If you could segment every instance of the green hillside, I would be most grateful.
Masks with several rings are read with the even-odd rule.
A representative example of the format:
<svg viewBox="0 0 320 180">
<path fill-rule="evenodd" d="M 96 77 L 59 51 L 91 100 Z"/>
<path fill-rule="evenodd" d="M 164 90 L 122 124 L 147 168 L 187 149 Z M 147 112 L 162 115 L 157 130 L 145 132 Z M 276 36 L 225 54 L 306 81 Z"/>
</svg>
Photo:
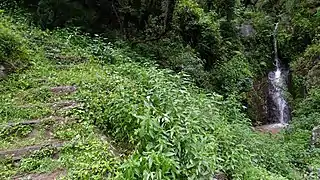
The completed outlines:
<svg viewBox="0 0 320 180">
<path fill-rule="evenodd" d="M 283 2 L 259 1 L 255 4 L 237 1 L 195 1 L 191 0 L 167 1 L 166 21 L 161 14 L 161 4 L 154 3 L 153 12 L 125 1 L 112 4 L 118 13 L 98 16 L 99 12 L 110 7 L 90 4 L 86 6 L 69 1 L 27 1 L 4 1 L 0 8 L 0 41 L 0 179 L 188 179 L 268 179 L 272 180 L 289 179 L 317 179 L 320 166 L 319 140 L 311 141 L 312 130 L 320 124 L 319 43 L 320 11 L 317 2 L 303 1 L 295 6 Z M 255 103 L 257 98 L 263 99 L 256 87 L 273 67 L 272 37 L 274 22 L 280 22 L 278 39 L 280 56 L 290 69 L 292 85 L 287 90 L 287 97 L 292 109 L 292 119 L 287 128 L 276 134 L 259 132 L 252 126 L 264 124 L 263 114 Z M 242 24 L 250 22 L 253 26 L 256 36 L 242 37 L 238 32 Z M 146 13 L 151 14 L 145 25 L 140 24 Z M 106 17 L 123 20 L 121 28 L 116 20 L 106 21 Z M 132 10 L 129 18 L 126 13 L 125 2 Z M 139 23 L 132 19 L 140 17 Z M 286 17 L 291 20 L 286 24 Z"/>
</svg>

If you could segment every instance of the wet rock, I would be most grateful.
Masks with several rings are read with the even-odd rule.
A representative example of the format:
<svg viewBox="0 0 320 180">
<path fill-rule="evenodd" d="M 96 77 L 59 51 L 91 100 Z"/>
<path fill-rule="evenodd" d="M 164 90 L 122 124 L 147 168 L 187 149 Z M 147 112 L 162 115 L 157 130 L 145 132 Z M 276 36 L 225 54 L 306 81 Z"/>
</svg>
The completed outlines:
<svg viewBox="0 0 320 180">
<path fill-rule="evenodd" d="M 282 70 L 279 78 L 276 77 L 276 73 L 275 71 L 271 72 L 269 72 L 268 77 L 268 88 L 267 103 L 268 123 L 275 124 L 280 122 L 285 123 L 289 122 L 291 118 L 290 114 L 291 114 L 290 106 L 289 105 L 284 94 L 286 93 L 287 86 L 288 82 L 288 78 L 289 72 L 285 70 Z"/>
<path fill-rule="evenodd" d="M 268 117 L 268 106 L 267 102 L 268 92 L 268 81 L 267 77 L 257 78 L 253 83 L 253 86 L 251 90 L 247 93 L 248 111 L 249 118 L 253 120 L 253 124 L 257 125 L 262 124 L 268 124 L 270 123 Z"/>
<path fill-rule="evenodd" d="M 313 128 L 312 133 L 311 144 L 312 148 L 320 148 L 320 126 L 316 126 L 318 127 Z"/>
<path fill-rule="evenodd" d="M 244 37 L 249 37 L 254 36 L 256 32 L 252 25 L 247 23 L 245 23 L 241 25 L 240 28 L 240 34 Z"/>
<path fill-rule="evenodd" d="M 254 130 L 265 133 L 277 134 L 278 133 L 282 130 L 286 128 L 289 125 L 280 123 L 274 123 L 276 124 L 271 124 L 260 126 L 255 127 Z"/>
</svg>

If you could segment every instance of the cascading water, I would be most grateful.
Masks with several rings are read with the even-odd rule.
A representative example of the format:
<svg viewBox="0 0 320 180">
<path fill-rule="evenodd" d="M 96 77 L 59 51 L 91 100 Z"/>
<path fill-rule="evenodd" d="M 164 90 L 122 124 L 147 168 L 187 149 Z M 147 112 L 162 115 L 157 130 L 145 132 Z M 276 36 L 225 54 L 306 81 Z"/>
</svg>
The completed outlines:
<svg viewBox="0 0 320 180">
<path fill-rule="evenodd" d="M 289 122 L 290 116 L 289 107 L 287 102 L 285 98 L 285 91 L 287 87 L 288 71 L 283 68 L 280 60 L 278 56 L 277 41 L 277 36 L 278 22 L 275 27 L 274 34 L 274 44 L 275 62 L 276 70 L 274 71 L 269 72 L 269 100 L 272 102 L 269 102 L 269 109 L 268 107 L 269 114 L 269 118 L 271 122 L 276 123 L 286 124 Z"/>
</svg>

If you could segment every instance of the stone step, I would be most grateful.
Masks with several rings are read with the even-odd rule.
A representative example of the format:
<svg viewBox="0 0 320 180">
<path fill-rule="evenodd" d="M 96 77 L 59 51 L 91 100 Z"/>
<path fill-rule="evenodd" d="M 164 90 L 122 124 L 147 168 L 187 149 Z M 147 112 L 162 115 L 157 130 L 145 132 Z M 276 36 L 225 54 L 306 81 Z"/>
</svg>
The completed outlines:
<svg viewBox="0 0 320 180">
<path fill-rule="evenodd" d="M 52 105 L 53 109 L 58 110 L 68 110 L 76 108 L 81 106 L 82 105 L 75 101 L 60 101 L 62 102 L 52 103 Z"/>
<path fill-rule="evenodd" d="M 60 95 L 63 94 L 69 94 L 73 93 L 77 91 L 77 87 L 75 86 L 58 86 L 56 87 L 51 87 L 50 90 L 52 93 Z"/>
<path fill-rule="evenodd" d="M 86 62 L 88 61 L 88 58 L 84 57 L 75 56 L 69 55 L 64 55 L 57 53 L 46 53 L 47 58 L 51 59 L 54 62 L 59 65 L 73 65 Z"/>
<path fill-rule="evenodd" d="M 49 108 L 53 108 L 55 110 L 69 110 L 77 107 L 81 107 L 79 106 L 83 105 L 75 101 L 71 100 L 70 101 L 66 100 L 67 101 L 62 101 L 53 103 L 49 103 L 35 104 L 37 105 L 30 104 L 18 106 L 18 108 L 26 109 L 35 108 L 40 106 Z"/>
<path fill-rule="evenodd" d="M 8 123 L 0 125 L 0 127 L 4 128 L 7 127 L 12 127 L 22 125 L 35 125 L 46 122 L 51 121 L 59 122 L 64 121 L 68 120 L 67 119 L 63 117 L 57 116 L 51 116 L 43 119 L 39 119 L 26 121 L 14 123 Z"/>
<path fill-rule="evenodd" d="M 30 94 L 34 94 L 36 92 L 50 92 L 54 95 L 66 95 L 71 94 L 77 91 L 77 87 L 75 86 L 66 85 L 56 86 L 54 87 L 45 85 L 40 87 L 35 88 L 27 89 L 29 90 L 22 91 L 20 91 L 24 93 L 28 92 Z"/>
<path fill-rule="evenodd" d="M 61 178 L 61 177 L 66 175 L 66 170 L 60 169 L 59 169 L 52 172 L 46 173 L 32 174 L 22 175 L 16 176 L 11 179 L 15 180 L 55 180 Z"/>
<path fill-rule="evenodd" d="M 47 78 L 35 78 L 33 79 L 32 80 L 32 81 L 37 83 L 40 84 L 44 85 L 50 82 L 49 81 Z"/>
<path fill-rule="evenodd" d="M 54 142 L 49 142 L 45 144 L 29 146 L 22 148 L 10 150 L 6 150 L 0 151 L 0 157 L 3 158 L 13 158 L 11 159 L 15 162 L 19 161 L 24 157 L 32 153 L 32 152 L 40 150 L 47 147 L 49 148 L 58 149 L 62 148 L 64 146 L 65 142 L 53 141 Z"/>
</svg>

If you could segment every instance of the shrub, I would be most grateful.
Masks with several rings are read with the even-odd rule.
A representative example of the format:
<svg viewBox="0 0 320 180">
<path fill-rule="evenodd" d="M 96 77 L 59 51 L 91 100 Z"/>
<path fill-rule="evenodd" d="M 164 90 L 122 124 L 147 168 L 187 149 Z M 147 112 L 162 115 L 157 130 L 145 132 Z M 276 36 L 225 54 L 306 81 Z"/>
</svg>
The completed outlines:
<svg viewBox="0 0 320 180">
<path fill-rule="evenodd" d="M 254 77 L 258 77 L 262 75 L 265 76 L 267 72 L 267 70 L 273 68 L 273 45 L 272 38 L 274 26 L 274 21 L 272 17 L 266 13 L 262 12 L 250 11 L 248 10 L 244 12 L 244 20 L 243 18 L 244 23 L 248 23 L 253 25 L 255 32 L 252 36 L 242 38 L 242 43 L 244 47 L 245 56 L 248 60 L 249 63 L 252 68 L 251 70 L 254 76 Z"/>
<path fill-rule="evenodd" d="M 241 92 L 248 91 L 252 85 L 252 79 L 251 79 L 253 76 L 251 68 L 247 60 L 244 56 L 244 55 L 239 52 L 238 53 L 238 54 L 228 61 L 221 63 L 214 72 L 215 83 L 219 83 L 219 87 L 216 88 L 221 90 L 221 92 L 230 92 L 228 93 L 237 92 Z"/>
<path fill-rule="evenodd" d="M 206 70 L 211 70 L 220 60 L 224 60 L 226 54 L 223 54 L 222 39 L 220 32 L 220 24 L 216 13 L 212 12 L 206 13 L 195 1 L 191 0 L 182 0 L 178 5 L 176 13 L 176 23 L 178 26 L 178 31 L 183 39 L 184 43 L 188 44 L 198 52 L 201 58 L 201 59 L 205 60 L 204 66 Z"/>
<path fill-rule="evenodd" d="M 0 21 L 0 65 L 4 66 L 10 71 L 16 70 L 24 67 L 28 65 L 29 61 L 28 53 L 26 48 L 24 39 L 20 36 L 18 34 L 15 29 L 14 29 L 5 19 Z M 0 16 L 2 18 L 1 13 Z"/>
</svg>

